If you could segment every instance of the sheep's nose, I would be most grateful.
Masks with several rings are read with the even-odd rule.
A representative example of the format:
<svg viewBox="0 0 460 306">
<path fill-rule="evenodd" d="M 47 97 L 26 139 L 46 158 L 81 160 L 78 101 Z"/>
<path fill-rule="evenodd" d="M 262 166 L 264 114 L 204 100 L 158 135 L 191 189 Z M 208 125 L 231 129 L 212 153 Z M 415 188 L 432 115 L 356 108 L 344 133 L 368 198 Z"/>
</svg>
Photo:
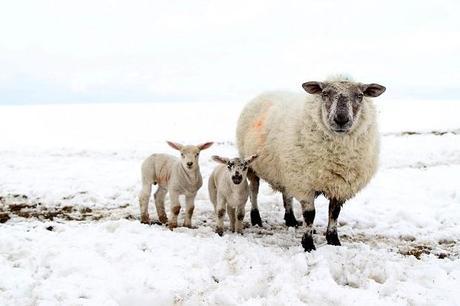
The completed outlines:
<svg viewBox="0 0 460 306">
<path fill-rule="evenodd" d="M 334 121 L 337 125 L 342 126 L 343 126 L 349 122 L 349 119 L 347 115 L 345 114 L 337 114 L 335 118 L 334 117 Z"/>
<path fill-rule="evenodd" d="M 193 162 L 187 162 L 187 166 L 191 167 L 193 164 Z"/>
</svg>

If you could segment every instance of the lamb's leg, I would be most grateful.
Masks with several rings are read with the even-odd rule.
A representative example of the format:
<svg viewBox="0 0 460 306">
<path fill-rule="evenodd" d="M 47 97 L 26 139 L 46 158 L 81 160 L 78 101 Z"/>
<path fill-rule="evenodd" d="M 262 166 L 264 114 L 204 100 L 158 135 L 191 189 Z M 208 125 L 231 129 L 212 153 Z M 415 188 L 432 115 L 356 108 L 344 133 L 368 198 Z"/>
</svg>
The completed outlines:
<svg viewBox="0 0 460 306">
<path fill-rule="evenodd" d="M 167 190 L 166 188 L 158 187 L 158 188 L 154 195 L 155 200 L 155 204 L 159 221 L 160 223 L 165 224 L 169 221 L 166 214 L 164 202 L 166 194 L 167 194 Z"/>
<path fill-rule="evenodd" d="M 243 232 L 243 223 L 245 212 L 245 206 L 244 204 L 236 209 L 236 232 L 240 234 L 244 233 Z"/>
<path fill-rule="evenodd" d="M 284 207 L 285 207 L 285 213 L 284 218 L 286 226 L 291 227 L 297 227 L 299 224 L 295 217 L 292 206 L 293 201 L 293 197 L 283 192 L 282 194 Z"/>
<path fill-rule="evenodd" d="M 251 223 L 253 226 L 256 225 L 262 226 L 262 222 L 259 211 L 258 206 L 257 200 L 259 188 L 260 179 L 251 168 L 250 170 L 249 168 L 247 176 L 249 181 L 250 197 L 251 206 L 252 206 L 250 215 L 251 217 Z"/>
<path fill-rule="evenodd" d="M 227 207 L 227 213 L 229 217 L 230 223 L 230 228 L 232 232 L 235 232 L 235 228 L 236 214 L 236 209 L 232 207 L 228 206 L 230 207 Z"/>
<path fill-rule="evenodd" d="M 151 195 L 151 193 L 152 185 L 146 182 L 144 182 L 142 188 L 142 189 L 139 195 L 140 210 L 141 218 L 141 223 L 148 224 L 150 224 L 148 209 L 149 200 Z"/>
<path fill-rule="evenodd" d="M 217 224 L 216 229 L 216 233 L 220 236 L 224 235 L 223 234 L 224 228 L 223 229 L 224 223 L 224 217 L 226 209 L 226 205 L 225 201 L 221 198 L 218 198 L 217 200 L 216 213 L 216 222 Z"/>
<path fill-rule="evenodd" d="M 190 228 L 192 227 L 192 223 L 191 220 L 194 210 L 194 200 L 196 195 L 194 194 L 192 195 L 187 195 L 186 198 L 186 213 L 184 221 L 184 226 Z"/>
<path fill-rule="evenodd" d="M 314 194 L 307 199 L 299 201 L 302 205 L 303 215 L 306 227 L 306 231 L 303 236 L 302 241 L 302 245 L 305 251 L 310 251 L 316 249 L 313 241 L 313 224 L 315 216 Z"/>
<path fill-rule="evenodd" d="M 179 213 L 181 208 L 179 200 L 179 195 L 175 192 L 170 192 L 171 210 L 171 219 L 168 224 L 168 225 L 171 230 L 177 227 L 177 221 Z"/>
<path fill-rule="evenodd" d="M 341 206 L 342 206 L 344 202 L 339 201 L 335 199 L 331 199 L 329 203 L 329 218 L 326 236 L 327 243 L 331 245 L 335 245 L 340 246 L 341 244 L 338 237 L 337 230 L 337 220 L 341 210 Z"/>
</svg>

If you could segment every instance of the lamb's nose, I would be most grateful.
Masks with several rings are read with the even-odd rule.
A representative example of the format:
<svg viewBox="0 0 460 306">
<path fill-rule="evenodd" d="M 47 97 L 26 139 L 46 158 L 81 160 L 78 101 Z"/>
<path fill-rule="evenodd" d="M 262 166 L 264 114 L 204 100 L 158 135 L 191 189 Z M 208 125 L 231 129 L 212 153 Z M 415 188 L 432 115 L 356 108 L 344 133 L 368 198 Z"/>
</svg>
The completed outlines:
<svg viewBox="0 0 460 306">
<path fill-rule="evenodd" d="M 187 166 L 191 167 L 193 164 L 193 162 L 187 162 Z"/>
<path fill-rule="evenodd" d="M 335 118 L 334 119 L 335 123 L 340 126 L 343 126 L 349 122 L 349 119 L 347 115 L 345 114 L 337 114 Z"/>
</svg>

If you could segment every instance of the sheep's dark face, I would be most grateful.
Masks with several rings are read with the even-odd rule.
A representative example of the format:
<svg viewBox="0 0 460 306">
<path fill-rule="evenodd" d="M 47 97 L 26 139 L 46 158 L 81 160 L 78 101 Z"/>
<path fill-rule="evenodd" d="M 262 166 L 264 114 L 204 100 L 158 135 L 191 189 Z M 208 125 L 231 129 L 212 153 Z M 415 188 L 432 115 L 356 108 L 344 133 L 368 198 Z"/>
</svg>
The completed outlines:
<svg viewBox="0 0 460 306">
<path fill-rule="evenodd" d="M 181 162 L 183 167 L 188 170 L 196 170 L 199 165 L 198 160 L 199 162 L 199 157 L 200 151 L 208 148 L 214 143 L 209 142 L 195 146 L 193 145 L 183 145 L 178 143 L 170 142 L 166 142 L 173 148 L 180 151 Z"/>
<path fill-rule="evenodd" d="M 226 170 L 232 181 L 236 186 L 246 179 L 249 166 L 257 157 L 257 154 L 245 159 L 237 158 L 229 159 L 224 157 L 216 156 L 212 156 L 213 160 L 226 165 L 227 170 Z"/>
<path fill-rule="evenodd" d="M 308 93 L 320 95 L 322 102 L 322 119 L 325 125 L 333 132 L 339 134 L 345 134 L 350 132 L 359 120 L 362 105 L 367 102 L 363 97 L 376 97 L 380 95 L 385 91 L 385 87 L 377 84 L 364 84 L 347 81 L 336 81 L 332 82 L 308 82 L 303 84 L 303 87 Z"/>
</svg>

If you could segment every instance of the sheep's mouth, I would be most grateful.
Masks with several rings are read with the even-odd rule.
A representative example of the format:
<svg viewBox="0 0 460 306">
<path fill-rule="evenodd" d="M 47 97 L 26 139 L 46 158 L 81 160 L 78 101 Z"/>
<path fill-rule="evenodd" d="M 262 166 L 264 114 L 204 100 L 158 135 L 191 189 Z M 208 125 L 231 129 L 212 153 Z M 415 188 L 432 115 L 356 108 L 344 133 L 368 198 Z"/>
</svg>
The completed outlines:
<svg viewBox="0 0 460 306">
<path fill-rule="evenodd" d="M 349 129 L 337 128 L 339 129 L 331 129 L 336 133 L 340 134 L 344 134 L 350 131 L 349 130 Z"/>
<path fill-rule="evenodd" d="M 330 127 L 333 132 L 339 134 L 346 134 L 350 132 L 351 130 L 351 126 L 332 126 Z"/>
</svg>

